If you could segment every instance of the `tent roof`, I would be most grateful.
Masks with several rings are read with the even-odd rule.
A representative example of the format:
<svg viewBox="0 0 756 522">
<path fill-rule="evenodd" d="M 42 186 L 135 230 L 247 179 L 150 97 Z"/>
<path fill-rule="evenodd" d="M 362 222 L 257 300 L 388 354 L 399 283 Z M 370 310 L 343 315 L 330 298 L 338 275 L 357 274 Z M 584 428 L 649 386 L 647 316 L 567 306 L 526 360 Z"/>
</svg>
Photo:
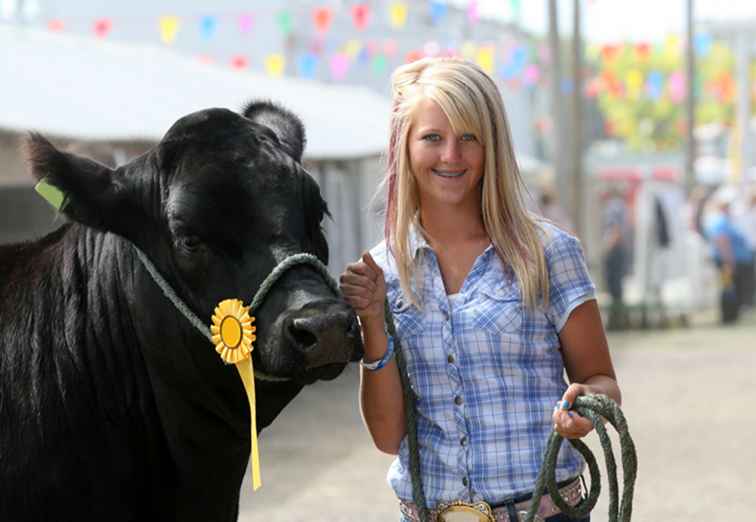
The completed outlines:
<svg viewBox="0 0 756 522">
<path fill-rule="evenodd" d="M 382 152 L 387 144 L 390 107 L 390 100 L 365 88 L 321 83 L 293 78 L 274 79 L 263 75 L 205 64 L 167 49 L 153 46 L 138 46 L 71 35 L 0 25 L 0 48 L 4 49 L 0 67 L 0 78 L 4 78 L 0 94 L 0 128 L 16 131 L 31 130 L 78 139 L 123 141 L 138 140 L 157 141 L 178 118 L 191 112 L 210 107 L 226 107 L 236 111 L 253 98 L 270 99 L 293 111 L 302 118 L 307 130 L 308 142 L 304 157 L 314 159 L 362 157 Z"/>
</svg>

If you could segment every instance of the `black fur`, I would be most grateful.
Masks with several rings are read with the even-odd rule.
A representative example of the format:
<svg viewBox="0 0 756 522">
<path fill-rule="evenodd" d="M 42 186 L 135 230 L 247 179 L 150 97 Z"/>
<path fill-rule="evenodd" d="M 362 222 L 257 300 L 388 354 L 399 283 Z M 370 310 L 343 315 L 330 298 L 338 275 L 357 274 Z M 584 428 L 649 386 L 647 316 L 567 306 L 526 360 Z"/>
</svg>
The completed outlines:
<svg viewBox="0 0 756 522">
<path fill-rule="evenodd" d="M 273 130 L 285 150 L 297 161 L 301 161 L 306 142 L 305 128 L 301 120 L 288 110 L 270 101 L 251 101 L 242 109 L 242 114 L 253 121 L 267 126 Z"/>
</svg>

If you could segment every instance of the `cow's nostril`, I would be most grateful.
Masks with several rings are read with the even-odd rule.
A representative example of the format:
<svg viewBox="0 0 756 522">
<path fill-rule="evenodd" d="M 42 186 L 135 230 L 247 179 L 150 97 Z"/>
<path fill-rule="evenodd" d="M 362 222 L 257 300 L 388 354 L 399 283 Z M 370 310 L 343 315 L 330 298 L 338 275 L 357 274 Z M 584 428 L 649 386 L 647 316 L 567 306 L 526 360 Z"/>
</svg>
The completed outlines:
<svg viewBox="0 0 756 522">
<path fill-rule="evenodd" d="M 290 325 L 288 329 L 292 339 L 299 348 L 304 351 L 313 348 L 317 343 L 317 337 L 301 323 L 305 322 L 301 319 L 295 319 Z"/>
</svg>

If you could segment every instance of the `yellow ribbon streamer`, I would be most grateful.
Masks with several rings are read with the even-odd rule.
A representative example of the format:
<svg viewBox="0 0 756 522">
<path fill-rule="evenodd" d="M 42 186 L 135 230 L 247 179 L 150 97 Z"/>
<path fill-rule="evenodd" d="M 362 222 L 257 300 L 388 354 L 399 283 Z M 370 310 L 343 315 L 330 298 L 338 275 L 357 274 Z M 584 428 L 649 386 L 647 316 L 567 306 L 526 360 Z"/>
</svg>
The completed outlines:
<svg viewBox="0 0 756 522">
<path fill-rule="evenodd" d="M 216 351 L 226 364 L 234 364 L 240 376 L 246 392 L 250 410 L 252 485 L 255 492 L 261 485 L 261 479 L 256 421 L 256 404 L 252 355 L 254 344 L 256 327 L 252 325 L 256 319 L 249 315 L 249 307 L 245 307 L 239 299 L 227 299 L 219 303 L 214 312 L 210 329 L 211 339 Z"/>
<path fill-rule="evenodd" d="M 256 426 L 256 406 L 253 363 L 251 357 L 248 357 L 249 365 L 246 360 L 239 361 L 235 365 L 244 385 L 250 408 L 251 444 L 251 463 L 252 483 L 253 491 L 256 491 L 261 485 L 260 461 L 259 456 L 257 431 Z"/>
</svg>

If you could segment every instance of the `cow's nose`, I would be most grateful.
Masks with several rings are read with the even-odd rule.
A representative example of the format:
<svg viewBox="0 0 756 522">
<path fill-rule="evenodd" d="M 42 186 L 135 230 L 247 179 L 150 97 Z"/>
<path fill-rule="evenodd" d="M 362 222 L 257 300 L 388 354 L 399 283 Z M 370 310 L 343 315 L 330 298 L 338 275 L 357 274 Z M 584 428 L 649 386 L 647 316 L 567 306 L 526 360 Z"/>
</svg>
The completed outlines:
<svg viewBox="0 0 756 522">
<path fill-rule="evenodd" d="M 285 334 L 293 348 L 303 354 L 308 368 L 314 368 L 330 364 L 359 360 L 362 356 L 362 347 L 359 329 L 354 313 L 345 307 L 334 308 L 329 307 L 316 314 L 311 313 L 290 317 L 285 324 Z"/>
</svg>

